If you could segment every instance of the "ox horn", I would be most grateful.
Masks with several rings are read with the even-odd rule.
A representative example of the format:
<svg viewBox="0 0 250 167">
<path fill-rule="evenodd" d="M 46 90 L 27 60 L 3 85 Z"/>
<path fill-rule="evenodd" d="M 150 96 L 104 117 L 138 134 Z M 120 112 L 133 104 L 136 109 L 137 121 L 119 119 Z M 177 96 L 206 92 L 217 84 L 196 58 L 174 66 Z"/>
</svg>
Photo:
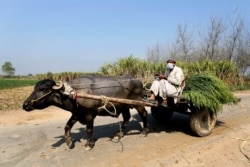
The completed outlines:
<svg viewBox="0 0 250 167">
<path fill-rule="evenodd" d="M 61 82 L 57 82 L 59 83 L 55 83 L 57 84 L 53 86 L 52 89 L 57 90 L 59 90 L 63 88 L 64 84 Z"/>
</svg>

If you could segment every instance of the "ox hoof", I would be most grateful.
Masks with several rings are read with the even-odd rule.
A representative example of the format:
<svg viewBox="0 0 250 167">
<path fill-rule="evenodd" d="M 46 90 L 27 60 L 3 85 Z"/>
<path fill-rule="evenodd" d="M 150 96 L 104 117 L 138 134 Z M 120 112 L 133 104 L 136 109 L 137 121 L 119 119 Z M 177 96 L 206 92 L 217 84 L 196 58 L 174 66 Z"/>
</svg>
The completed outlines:
<svg viewBox="0 0 250 167">
<path fill-rule="evenodd" d="M 92 149 L 93 149 L 93 147 L 87 146 L 85 144 L 85 150 L 88 151 Z"/>
<path fill-rule="evenodd" d="M 88 150 L 86 151 L 93 149 L 93 148 L 95 144 L 95 142 L 93 141 L 88 141 L 85 145 L 85 150 Z"/>
<path fill-rule="evenodd" d="M 69 149 L 73 149 L 74 147 L 74 145 L 72 141 L 71 140 L 69 144 L 67 144 L 67 145 Z"/>
<path fill-rule="evenodd" d="M 150 129 L 146 128 L 142 130 L 144 131 L 141 132 L 141 136 L 144 137 L 146 137 L 149 131 L 149 130 Z"/>
<path fill-rule="evenodd" d="M 73 143 L 71 139 L 72 138 L 65 137 L 66 145 L 67 143 L 68 148 L 72 149 L 73 147 Z"/>
<path fill-rule="evenodd" d="M 118 137 L 119 139 L 123 137 L 124 137 L 124 132 L 120 131 L 122 132 L 118 132 L 115 137 Z"/>
<path fill-rule="evenodd" d="M 66 142 L 67 145 L 69 149 L 72 149 L 74 146 L 73 142 L 70 140 Z"/>
<path fill-rule="evenodd" d="M 120 137 L 116 135 L 117 136 L 114 136 L 111 140 L 112 142 L 116 142 L 115 143 L 120 141 L 121 137 Z"/>
</svg>

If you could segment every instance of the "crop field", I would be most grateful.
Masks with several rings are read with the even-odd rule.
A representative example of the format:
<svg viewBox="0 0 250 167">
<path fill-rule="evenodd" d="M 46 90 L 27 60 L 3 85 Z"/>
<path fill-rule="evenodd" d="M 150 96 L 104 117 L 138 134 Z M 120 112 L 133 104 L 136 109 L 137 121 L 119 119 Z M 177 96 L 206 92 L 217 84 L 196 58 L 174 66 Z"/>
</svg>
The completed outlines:
<svg viewBox="0 0 250 167">
<path fill-rule="evenodd" d="M 34 84 L 38 81 L 36 80 L 20 79 L 0 79 L 0 90 L 5 89 L 15 88 L 20 87 L 27 86 L 36 85 Z"/>
<path fill-rule="evenodd" d="M 27 98 L 32 91 L 34 86 L 37 81 L 38 80 L 30 80 L 6 79 L 1 79 L 0 82 L 0 111 L 4 111 L 2 112 L 9 110 L 21 109 L 23 101 Z"/>
</svg>

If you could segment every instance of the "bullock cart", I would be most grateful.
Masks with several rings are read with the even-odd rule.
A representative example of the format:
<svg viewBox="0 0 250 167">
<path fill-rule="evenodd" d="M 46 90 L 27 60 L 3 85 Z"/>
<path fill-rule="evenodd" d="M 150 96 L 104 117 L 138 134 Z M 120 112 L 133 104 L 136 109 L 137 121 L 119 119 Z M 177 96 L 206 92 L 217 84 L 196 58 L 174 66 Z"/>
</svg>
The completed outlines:
<svg viewBox="0 0 250 167">
<path fill-rule="evenodd" d="M 188 78 L 185 82 L 185 88 L 178 96 L 172 97 L 167 97 L 167 105 L 163 105 L 162 100 L 157 97 L 155 103 L 143 100 L 143 96 L 148 94 L 149 90 L 143 88 L 142 82 L 140 80 L 127 76 L 106 77 L 97 75 L 87 75 L 72 80 L 67 83 L 56 85 L 55 81 L 50 79 L 45 79 L 38 82 L 35 86 L 33 91 L 23 104 L 23 109 L 28 112 L 29 112 L 35 109 L 43 109 L 51 105 L 59 107 L 67 111 L 70 111 L 72 115 L 66 123 L 64 136 L 66 143 L 70 148 L 72 144 L 71 135 L 71 130 L 74 125 L 78 121 L 84 125 L 86 125 L 87 141 L 85 145 L 87 149 L 94 147 L 95 141 L 93 138 L 93 134 L 94 120 L 97 115 L 104 116 L 110 116 L 117 117 L 122 113 L 123 121 L 118 137 L 123 137 L 125 129 L 129 121 L 130 115 L 129 108 L 134 107 L 137 111 L 143 122 L 143 126 L 142 135 L 146 136 L 148 131 L 147 118 L 147 111 L 145 110 L 145 106 L 151 107 L 151 113 L 154 118 L 159 121 L 166 121 L 172 116 L 173 112 L 177 112 L 190 115 L 190 126 L 195 135 L 200 136 L 206 136 L 210 134 L 214 128 L 217 116 L 217 111 L 222 109 L 222 104 L 227 104 L 236 102 L 236 99 L 225 85 L 219 79 L 207 74 L 198 74 Z"/>
<path fill-rule="evenodd" d="M 160 122 L 166 121 L 171 118 L 174 112 L 185 114 L 190 116 L 190 125 L 191 129 L 195 135 L 201 137 L 209 135 L 215 127 L 217 117 L 217 113 L 222 109 L 222 104 L 235 104 L 239 101 L 232 93 L 224 82 L 218 78 L 212 75 L 205 73 L 199 73 L 188 77 L 180 86 L 183 86 L 183 91 L 180 92 L 178 96 L 167 96 L 167 105 L 162 105 L 162 98 L 156 97 L 157 102 L 155 103 L 149 102 L 145 100 L 136 100 L 115 98 L 111 97 L 107 97 L 85 94 L 78 94 L 77 97 L 89 98 L 99 100 L 103 100 L 104 104 L 108 101 L 111 102 L 122 103 L 134 105 L 145 106 L 151 107 L 151 113 L 153 118 Z M 144 86 L 144 92 L 145 98 L 146 100 L 150 92 L 147 88 L 151 85 L 146 85 L 148 86 Z"/>
<path fill-rule="evenodd" d="M 203 108 L 200 108 L 200 109 L 196 107 L 191 103 L 185 100 L 185 98 L 181 95 L 174 97 L 168 97 L 167 99 L 168 105 L 166 105 L 162 106 L 160 102 L 156 103 L 152 103 L 142 99 L 141 101 L 139 100 L 135 100 L 118 98 L 95 95 L 94 95 L 83 93 L 79 93 L 78 92 L 77 97 L 89 99 L 102 100 L 104 106 L 109 103 L 111 104 L 114 103 L 121 103 L 131 105 L 135 105 L 151 107 L 151 111 L 152 117 L 158 121 L 167 121 L 170 119 L 174 112 L 176 112 L 189 115 L 190 117 L 190 126 L 192 130 L 196 136 L 206 136 L 210 134 L 214 128 L 215 127 L 217 115 L 216 112 L 209 111 Z M 145 90 L 145 96 L 148 92 L 148 90 Z"/>
</svg>

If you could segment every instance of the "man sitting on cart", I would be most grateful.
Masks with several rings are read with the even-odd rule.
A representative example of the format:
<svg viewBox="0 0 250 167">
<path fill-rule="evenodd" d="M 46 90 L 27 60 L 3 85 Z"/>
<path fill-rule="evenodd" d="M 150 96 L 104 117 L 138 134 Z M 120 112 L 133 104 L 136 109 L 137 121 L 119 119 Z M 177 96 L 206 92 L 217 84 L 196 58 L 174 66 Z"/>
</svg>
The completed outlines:
<svg viewBox="0 0 250 167">
<path fill-rule="evenodd" d="M 167 60 L 167 66 L 166 70 L 165 75 L 157 75 L 150 88 L 151 95 L 149 99 L 147 100 L 150 102 L 157 102 L 157 101 L 161 102 L 162 107 L 163 106 L 167 106 L 167 100 L 166 100 L 168 96 L 171 97 L 177 96 L 182 92 L 184 85 L 184 75 L 182 70 L 180 67 L 176 66 L 176 61 L 172 60 Z"/>
</svg>

